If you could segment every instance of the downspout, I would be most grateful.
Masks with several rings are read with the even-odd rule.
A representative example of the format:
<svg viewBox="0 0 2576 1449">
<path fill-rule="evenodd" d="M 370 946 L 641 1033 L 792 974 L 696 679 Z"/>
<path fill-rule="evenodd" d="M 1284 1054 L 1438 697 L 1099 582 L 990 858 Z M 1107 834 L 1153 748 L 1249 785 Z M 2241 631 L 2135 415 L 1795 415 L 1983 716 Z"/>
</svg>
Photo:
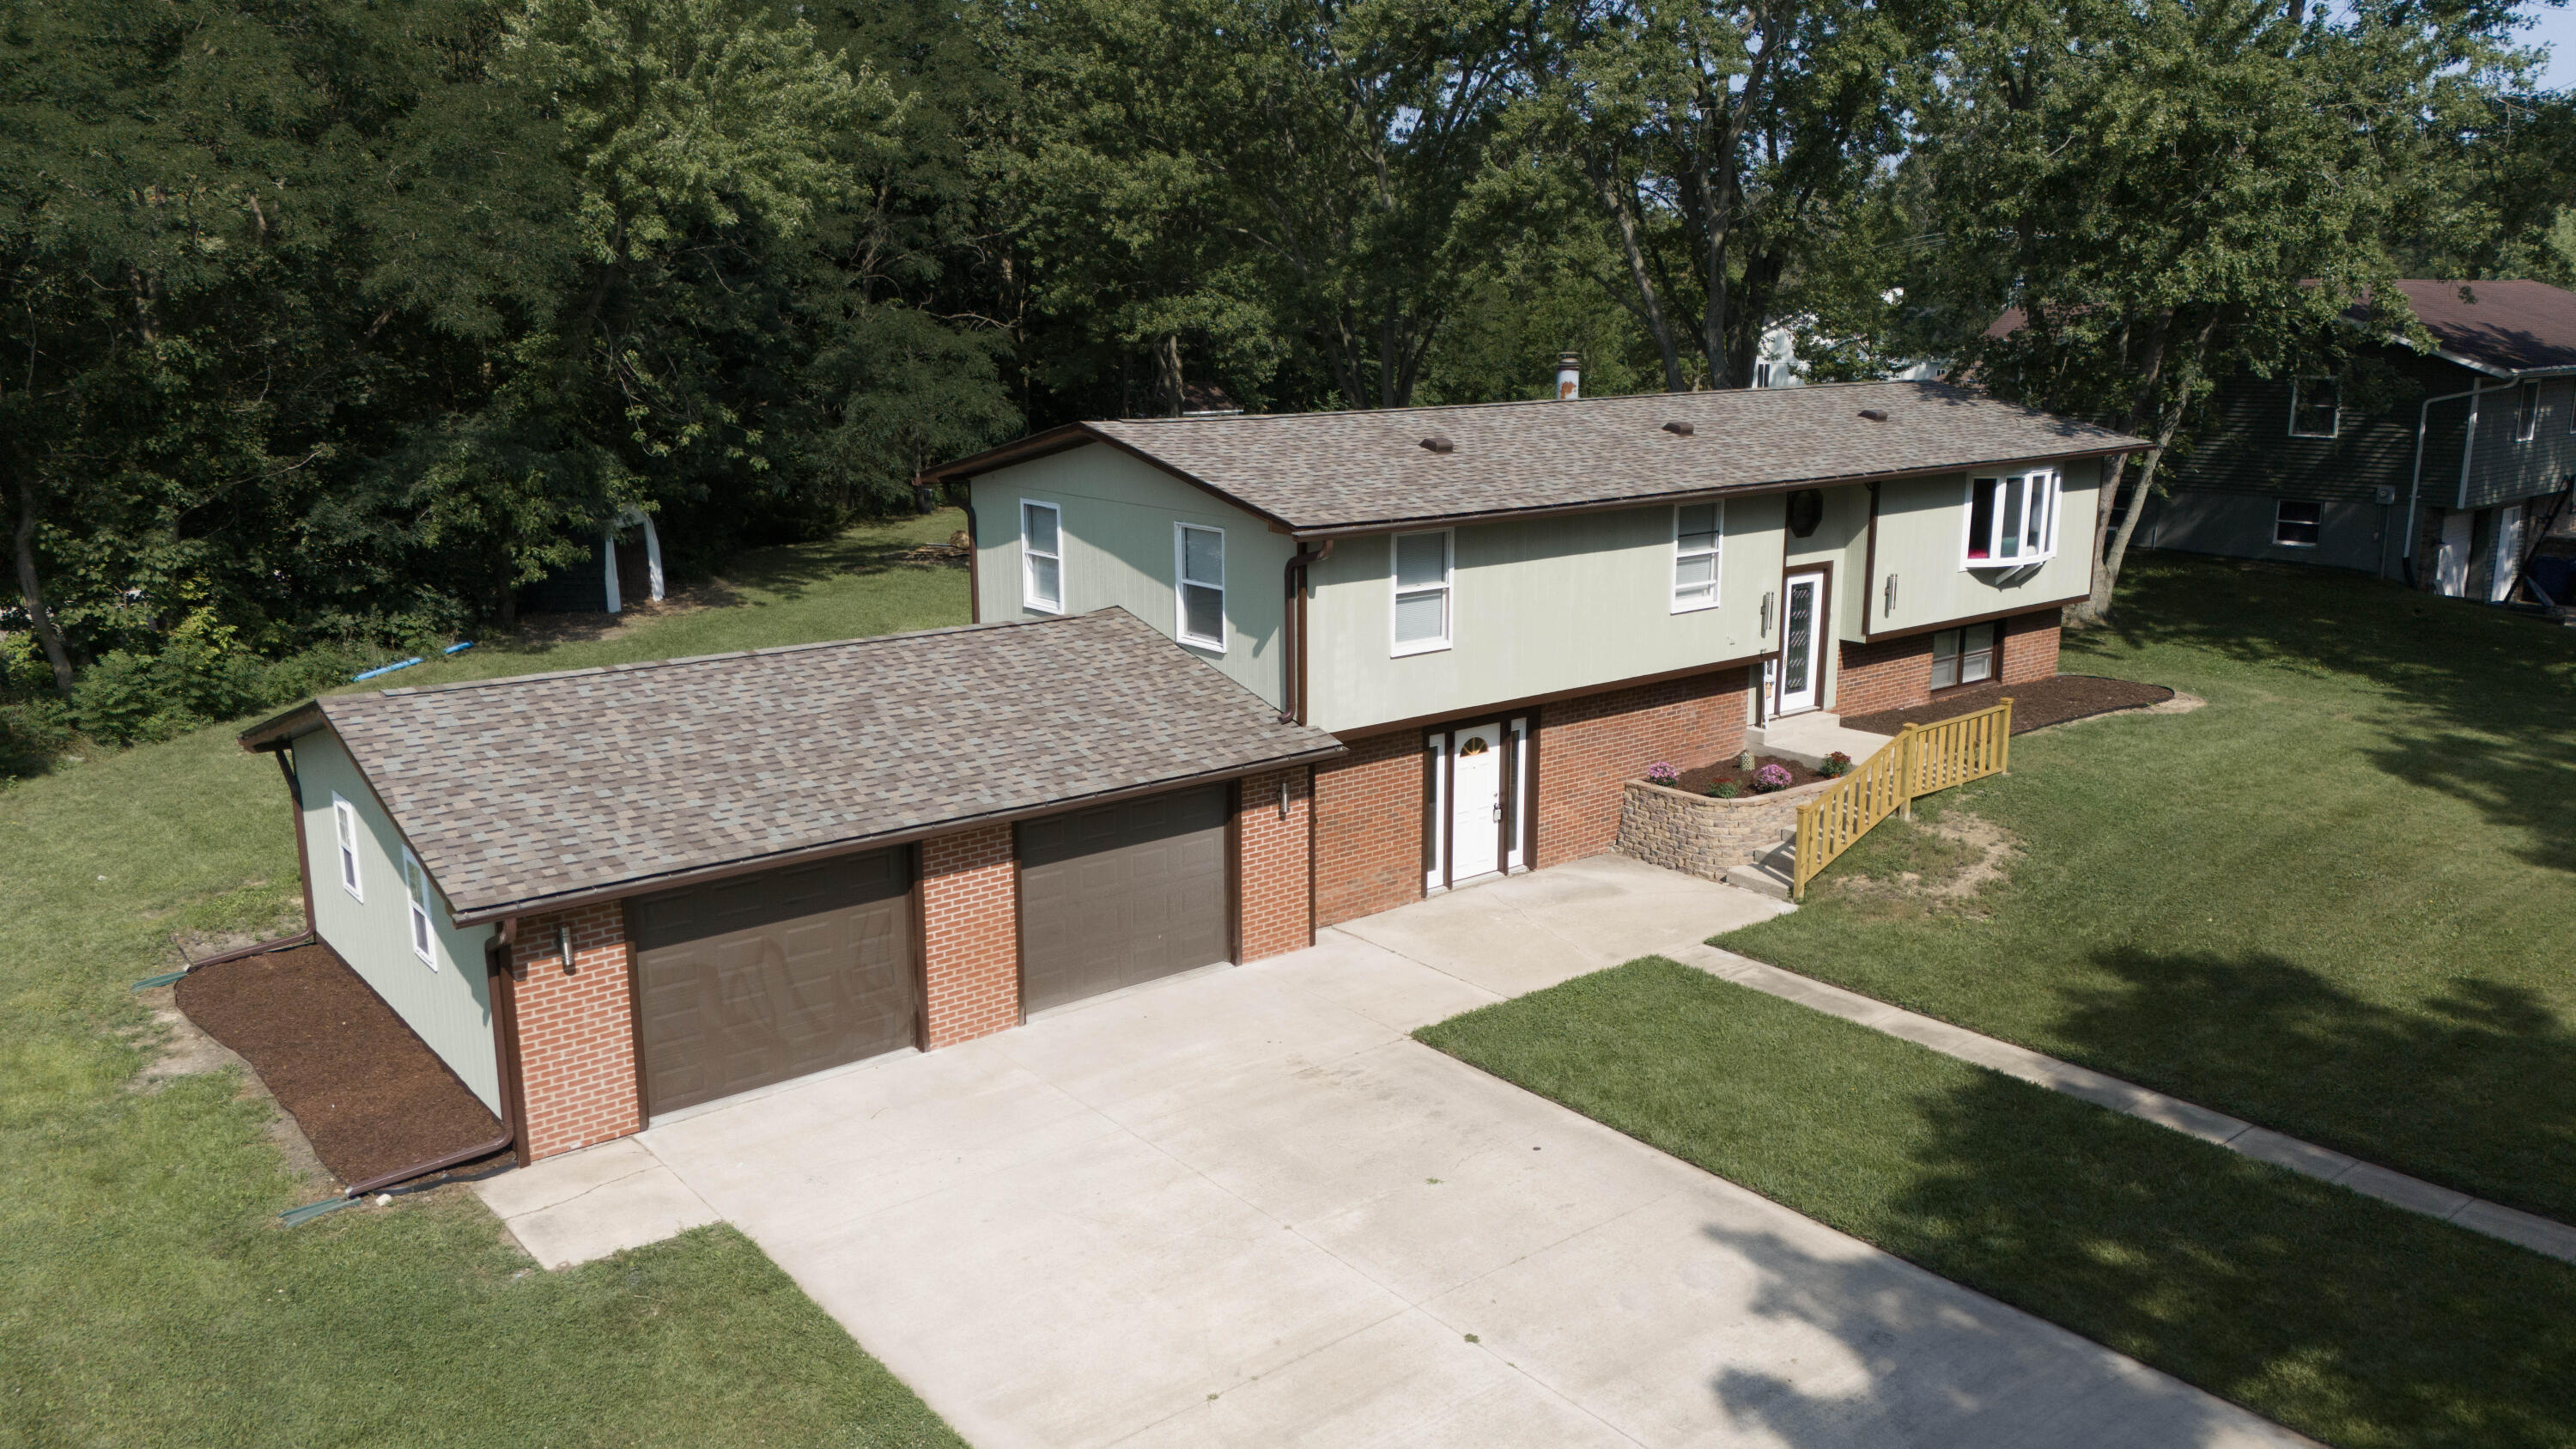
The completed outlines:
<svg viewBox="0 0 2576 1449">
<path fill-rule="evenodd" d="M 2419 421 L 2413 466 L 2404 524 L 2400 539 L 2400 578 L 2408 588 L 2420 587 L 2415 576 L 2416 528 L 2430 407 L 2437 403 L 2475 397 L 2483 389 L 2481 380 L 2469 390 L 2424 399 L 2419 407 Z M 2470 408 L 2468 441 L 2473 443 L 2477 409 L 2474 400 Z M 2467 463 L 2464 455 L 2463 472 L 2463 488 Z"/>
<path fill-rule="evenodd" d="M 1330 558 L 1337 540 L 1326 538 L 1319 548 L 1303 547 L 1286 562 L 1283 571 L 1283 609 L 1282 692 L 1279 718 L 1281 723 L 1303 723 L 1306 712 L 1304 665 L 1306 651 L 1305 612 L 1306 572 L 1310 566 Z"/>
<path fill-rule="evenodd" d="M 485 963 L 491 996 L 496 1062 L 503 1074 L 499 1084 L 501 1133 L 494 1139 L 348 1185 L 342 1195 L 351 1200 L 388 1189 L 448 1168 L 491 1156 L 520 1143 L 514 1001 L 504 1002 L 510 978 L 510 962 L 517 917 L 505 918 L 486 947 Z M 515 1166 L 526 1165 L 523 1149 Z"/>
</svg>

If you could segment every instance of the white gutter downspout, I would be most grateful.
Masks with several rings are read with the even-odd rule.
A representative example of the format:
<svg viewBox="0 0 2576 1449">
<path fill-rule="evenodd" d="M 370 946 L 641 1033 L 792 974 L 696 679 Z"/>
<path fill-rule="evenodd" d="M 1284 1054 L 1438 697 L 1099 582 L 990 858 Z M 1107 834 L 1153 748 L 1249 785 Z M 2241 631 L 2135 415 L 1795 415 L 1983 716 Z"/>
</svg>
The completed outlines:
<svg viewBox="0 0 2576 1449">
<path fill-rule="evenodd" d="M 2429 411 L 2433 404 L 2471 397 L 2468 424 L 2468 442 L 2473 443 L 2478 408 L 2475 400 L 2484 385 L 2481 379 L 2469 390 L 2424 399 L 2419 408 L 2419 422 L 2413 467 L 2399 557 L 2400 579 L 2411 587 L 2420 586 L 2412 577 L 2412 567 Z M 2468 446 L 2464 445 L 2461 486 L 2464 494 L 2466 484 Z"/>
</svg>

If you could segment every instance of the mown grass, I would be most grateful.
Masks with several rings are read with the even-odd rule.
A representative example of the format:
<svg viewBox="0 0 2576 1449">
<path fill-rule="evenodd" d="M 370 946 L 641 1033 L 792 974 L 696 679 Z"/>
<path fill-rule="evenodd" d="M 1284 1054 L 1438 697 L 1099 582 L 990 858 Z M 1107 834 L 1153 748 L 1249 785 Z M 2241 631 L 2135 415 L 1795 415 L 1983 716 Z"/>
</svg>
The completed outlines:
<svg viewBox="0 0 2576 1449">
<path fill-rule="evenodd" d="M 962 1442 L 742 1237 L 720 1227 L 560 1274 L 535 1271 L 478 1202 L 454 1190 L 280 1228 L 274 1215 L 307 1194 L 264 1133 L 268 1113 L 227 1072 L 138 1087 L 158 1040 L 128 983 L 174 964 L 170 935 L 273 928 L 295 911 L 296 864 L 285 793 L 271 761 L 239 752 L 228 725 L 136 750 L 98 754 L 0 792 L 0 1163 L 0 1445 L 958 1445 Z M 888 550 L 947 537 L 951 514 L 760 555 L 733 570 L 734 602 L 629 628 L 601 641 L 483 648 L 384 681 L 433 682 L 963 623 L 967 610 L 963 569 L 888 562 Z"/>
<path fill-rule="evenodd" d="M 1652 956 L 1421 1029 L 1424 1042 L 1951 1279 L 2012 1303 L 2319 1439 L 2349 1448 L 2564 1446 L 2576 1437 L 2576 1268 L 1988 1071 Z"/>
<path fill-rule="evenodd" d="M 1900 869 L 1906 832 L 1889 827 L 1829 870 L 1802 911 L 1722 937 L 1727 948 L 2093 1067 L 2416 1175 L 2565 1220 L 2576 1216 L 2576 631 L 2331 570 L 2288 570 L 2162 557 L 2135 564 L 2123 586 L 2116 630 L 2068 636 L 2064 669 L 2163 683 L 2209 701 L 2194 714 L 2106 717 L 2016 739 L 2010 775 L 1925 801 L 1927 812 L 1972 811 L 2017 836 L 2021 853 L 1968 910 L 1918 911 L 1836 882 Z"/>
</svg>

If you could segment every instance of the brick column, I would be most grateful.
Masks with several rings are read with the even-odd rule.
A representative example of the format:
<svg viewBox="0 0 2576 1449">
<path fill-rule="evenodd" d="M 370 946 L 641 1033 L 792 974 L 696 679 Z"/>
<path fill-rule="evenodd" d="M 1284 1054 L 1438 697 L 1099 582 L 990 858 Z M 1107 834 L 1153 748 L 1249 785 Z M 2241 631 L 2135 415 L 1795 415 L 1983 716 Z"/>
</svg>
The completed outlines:
<svg viewBox="0 0 2576 1449">
<path fill-rule="evenodd" d="M 1310 837 L 1312 778 L 1309 768 L 1299 767 L 1244 777 L 1240 782 L 1236 837 L 1241 962 L 1247 962 L 1303 948 L 1313 943 Z"/>
<path fill-rule="evenodd" d="M 2058 671 L 2061 634 L 2061 610 L 2040 611 L 2004 620 L 1999 645 L 2004 655 L 1998 672 L 2003 684 L 2021 684 L 2053 678 Z"/>
<path fill-rule="evenodd" d="M 934 1050 L 1012 1027 L 1019 1021 L 1016 877 L 1012 830 L 1008 825 L 994 825 L 925 840 L 921 847 L 927 1046 Z"/>
<path fill-rule="evenodd" d="M 611 902 L 520 920 L 513 946 L 513 983 L 519 1056 L 516 1067 L 525 1116 L 520 1128 L 529 1157 L 540 1158 L 634 1133 L 644 1126 L 639 1095 L 628 946 L 624 935 L 622 904 Z M 568 969 L 559 952 L 558 928 L 568 924 L 573 930 L 573 959 Z"/>
<path fill-rule="evenodd" d="M 1350 755 L 1313 767 L 1312 790 L 1315 819 L 1315 926 L 1332 925 L 1423 899 L 1423 816 L 1424 758 L 1423 731 L 1410 729 L 1346 741 Z"/>
</svg>

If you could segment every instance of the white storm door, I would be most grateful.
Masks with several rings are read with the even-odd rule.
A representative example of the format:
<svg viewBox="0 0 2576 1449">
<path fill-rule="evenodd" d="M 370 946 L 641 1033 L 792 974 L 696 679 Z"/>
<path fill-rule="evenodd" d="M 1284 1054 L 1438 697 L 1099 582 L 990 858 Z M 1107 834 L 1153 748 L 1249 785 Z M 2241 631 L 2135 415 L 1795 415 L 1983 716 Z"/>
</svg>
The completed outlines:
<svg viewBox="0 0 2576 1449">
<path fill-rule="evenodd" d="M 1501 842 L 1503 771 L 1503 729 L 1500 722 L 1457 732 L 1454 737 L 1450 798 L 1450 878 L 1453 884 L 1502 869 Z"/>
<path fill-rule="evenodd" d="M 1817 708 L 1820 698 L 1822 633 L 1821 622 L 1825 576 L 1822 572 L 1791 575 L 1785 580 L 1781 654 L 1777 674 L 1776 712 L 1784 715 Z"/>
<path fill-rule="evenodd" d="M 2455 510 L 2444 516 L 2436 554 L 2435 575 L 2436 590 L 2441 596 L 2458 597 L 2464 596 L 2471 547 L 2473 514 Z"/>
</svg>

